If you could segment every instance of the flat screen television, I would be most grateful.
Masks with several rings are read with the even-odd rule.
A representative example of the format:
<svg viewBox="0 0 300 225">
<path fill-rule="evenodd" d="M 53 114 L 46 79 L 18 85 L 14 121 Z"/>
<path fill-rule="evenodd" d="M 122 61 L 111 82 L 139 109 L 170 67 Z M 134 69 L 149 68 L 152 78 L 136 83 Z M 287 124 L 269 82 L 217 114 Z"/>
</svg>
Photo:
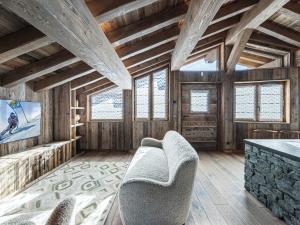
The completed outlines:
<svg viewBox="0 0 300 225">
<path fill-rule="evenodd" d="M 41 128 L 40 124 L 41 118 L 41 104 L 38 102 L 29 102 L 14 100 L 0 100 L 0 144 L 26 139 L 34 137 L 40 136 Z"/>
</svg>

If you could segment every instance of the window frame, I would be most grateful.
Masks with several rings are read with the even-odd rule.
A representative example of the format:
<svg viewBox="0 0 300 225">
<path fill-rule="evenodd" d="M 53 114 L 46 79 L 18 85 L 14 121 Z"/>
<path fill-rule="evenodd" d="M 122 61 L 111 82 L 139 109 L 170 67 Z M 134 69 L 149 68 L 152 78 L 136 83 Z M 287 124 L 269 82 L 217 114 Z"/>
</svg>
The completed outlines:
<svg viewBox="0 0 300 225">
<path fill-rule="evenodd" d="M 92 116 L 92 97 L 96 95 L 101 93 L 102 92 L 108 91 L 115 88 L 119 88 L 115 86 L 113 87 L 111 87 L 92 94 L 88 96 L 88 111 L 89 109 L 88 116 L 88 121 L 91 122 L 123 122 L 124 120 L 125 115 L 124 114 L 125 109 L 124 104 L 125 103 L 124 101 L 125 99 L 124 90 L 122 90 L 122 119 L 93 119 Z"/>
<path fill-rule="evenodd" d="M 169 103 L 169 98 L 170 86 L 169 88 L 170 78 L 169 71 L 170 71 L 169 67 L 164 67 L 157 69 L 145 74 L 141 76 L 136 77 L 133 79 L 134 89 L 133 93 L 134 105 L 133 103 L 134 111 L 134 121 L 168 121 L 169 119 L 169 108 L 170 110 Z M 153 117 L 154 101 L 153 88 L 154 84 L 153 80 L 154 73 L 158 72 L 163 70 L 166 70 L 166 87 L 165 92 L 166 90 L 165 97 L 165 103 L 166 101 L 165 108 L 165 118 L 155 118 Z M 137 118 L 136 115 L 136 102 L 137 104 L 136 97 L 137 97 L 136 92 L 136 80 L 143 78 L 149 76 L 149 94 L 148 98 L 149 104 L 148 106 L 149 110 L 149 114 L 147 118 Z"/>
<path fill-rule="evenodd" d="M 289 80 L 272 80 L 270 81 L 257 81 L 249 82 L 251 81 L 243 82 L 235 82 L 234 84 L 233 99 L 233 118 L 235 123 L 274 123 L 285 124 L 290 123 L 288 104 L 287 102 L 289 98 L 288 94 L 289 88 Z M 278 121 L 274 120 L 260 120 L 260 87 L 264 85 L 268 85 L 269 84 L 278 84 L 282 85 L 282 120 Z M 238 86 L 254 86 L 255 88 L 255 102 L 254 100 L 255 106 L 254 110 L 255 115 L 255 119 L 254 120 L 248 119 L 244 119 L 236 118 L 236 94 L 235 87 Z"/>
</svg>

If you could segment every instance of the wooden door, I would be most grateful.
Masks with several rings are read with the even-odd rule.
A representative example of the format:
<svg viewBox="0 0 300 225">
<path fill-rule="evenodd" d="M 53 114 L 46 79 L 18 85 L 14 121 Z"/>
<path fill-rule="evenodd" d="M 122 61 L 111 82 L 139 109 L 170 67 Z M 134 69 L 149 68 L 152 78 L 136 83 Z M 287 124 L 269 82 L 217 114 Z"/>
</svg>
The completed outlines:
<svg viewBox="0 0 300 225">
<path fill-rule="evenodd" d="M 218 114 L 219 116 L 218 107 L 218 89 L 216 85 L 208 84 L 182 84 L 181 89 L 181 132 L 184 137 L 194 146 L 196 150 L 218 150 Z"/>
</svg>

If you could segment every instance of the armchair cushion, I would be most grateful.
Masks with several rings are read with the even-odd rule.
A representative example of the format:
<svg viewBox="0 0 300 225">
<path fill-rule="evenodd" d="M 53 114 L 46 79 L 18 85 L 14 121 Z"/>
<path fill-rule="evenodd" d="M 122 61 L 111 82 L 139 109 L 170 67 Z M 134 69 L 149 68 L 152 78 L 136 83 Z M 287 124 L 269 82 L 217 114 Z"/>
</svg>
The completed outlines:
<svg viewBox="0 0 300 225">
<path fill-rule="evenodd" d="M 153 147 L 140 147 L 133 158 L 125 176 L 123 182 L 126 182 L 133 179 L 138 179 L 142 178 L 151 179 L 159 181 L 164 182 L 168 181 L 169 177 L 169 173 L 166 156 L 162 150 L 162 149 L 157 148 Z"/>
</svg>

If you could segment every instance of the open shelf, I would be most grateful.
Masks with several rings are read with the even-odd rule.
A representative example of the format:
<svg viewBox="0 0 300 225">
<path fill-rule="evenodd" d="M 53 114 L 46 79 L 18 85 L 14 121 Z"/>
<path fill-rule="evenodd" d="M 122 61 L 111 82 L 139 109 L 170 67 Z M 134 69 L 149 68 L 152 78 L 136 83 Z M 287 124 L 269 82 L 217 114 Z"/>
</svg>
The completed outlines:
<svg viewBox="0 0 300 225">
<path fill-rule="evenodd" d="M 82 126 L 85 124 L 83 123 L 79 123 L 71 125 L 71 128 Z"/>
<path fill-rule="evenodd" d="M 76 136 L 76 138 L 71 139 L 72 143 L 74 141 L 76 141 L 82 138 L 82 136 Z"/>
<path fill-rule="evenodd" d="M 71 107 L 72 110 L 84 110 L 86 108 L 82 107 Z"/>
</svg>

